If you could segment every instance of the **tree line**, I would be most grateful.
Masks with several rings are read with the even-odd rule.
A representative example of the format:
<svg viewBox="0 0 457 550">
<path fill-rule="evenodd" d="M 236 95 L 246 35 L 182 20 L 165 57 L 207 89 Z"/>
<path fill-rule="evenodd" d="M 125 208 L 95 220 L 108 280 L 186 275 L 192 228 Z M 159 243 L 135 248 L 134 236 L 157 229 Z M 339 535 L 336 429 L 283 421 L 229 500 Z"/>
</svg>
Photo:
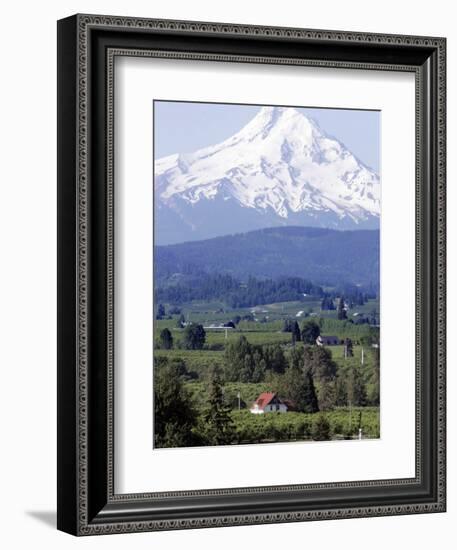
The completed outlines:
<svg viewBox="0 0 457 550">
<path fill-rule="evenodd" d="M 322 288 L 305 279 L 297 277 L 281 277 L 277 279 L 259 279 L 251 276 L 244 282 L 229 275 L 217 274 L 203 274 L 197 278 L 191 278 L 186 281 L 171 285 L 158 286 L 155 290 L 155 303 L 170 303 L 178 305 L 195 300 L 215 300 L 224 302 L 232 308 L 240 308 L 276 302 L 301 300 L 304 294 L 312 295 L 320 297 L 324 294 Z"/>
</svg>

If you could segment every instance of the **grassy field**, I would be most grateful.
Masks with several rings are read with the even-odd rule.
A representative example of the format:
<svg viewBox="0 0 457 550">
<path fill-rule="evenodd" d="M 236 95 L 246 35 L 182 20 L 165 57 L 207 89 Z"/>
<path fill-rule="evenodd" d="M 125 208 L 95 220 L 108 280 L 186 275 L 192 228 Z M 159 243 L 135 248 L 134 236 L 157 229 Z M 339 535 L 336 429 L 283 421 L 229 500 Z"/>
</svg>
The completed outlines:
<svg viewBox="0 0 457 550">
<path fill-rule="evenodd" d="M 322 335 L 335 336 L 342 340 L 349 337 L 353 343 L 353 356 L 345 358 L 343 345 L 329 346 L 331 357 L 337 366 L 337 376 L 348 377 L 353 367 L 357 367 L 362 374 L 369 398 L 373 391 L 374 355 L 369 338 L 378 330 L 370 325 L 350 322 L 356 312 L 368 316 L 374 311 L 379 311 L 379 302 L 371 300 L 363 306 L 357 306 L 348 312 L 348 321 L 337 320 L 335 311 L 320 312 L 320 300 L 305 296 L 303 301 L 274 303 L 253 308 L 229 309 L 221 302 L 193 302 L 182 306 L 180 312 L 154 322 L 156 343 L 153 357 L 179 361 L 185 366 L 184 388 L 190 394 L 192 402 L 200 415 L 208 405 L 208 376 L 215 366 L 224 372 L 226 347 L 244 336 L 251 345 L 262 346 L 280 345 L 288 364 L 294 350 L 291 333 L 283 332 L 284 319 L 296 320 L 301 328 L 304 321 L 312 320 L 319 324 Z M 313 414 L 289 411 L 285 414 L 273 413 L 254 415 L 248 411 L 261 392 L 275 391 L 275 379 L 270 374 L 261 382 L 222 382 L 223 401 L 230 407 L 238 444 L 277 441 L 304 441 L 313 439 L 314 424 L 321 413 Z M 380 436 L 379 407 L 340 408 L 324 412 L 330 427 L 330 439 L 356 439 L 359 435 L 359 423 L 362 430 L 362 438 L 376 438 Z M 204 346 L 201 350 L 185 350 L 183 338 L 185 329 L 179 327 L 179 320 L 182 314 L 187 322 L 198 323 L 204 326 L 206 335 Z M 170 330 L 173 340 L 173 348 L 166 350 L 157 345 L 160 332 L 166 328 Z M 229 322 L 237 317 L 251 319 L 239 321 L 234 329 L 217 329 L 210 326 Z M 296 342 L 295 349 L 304 347 L 301 342 Z M 169 305 L 165 303 L 165 310 L 169 311 Z"/>
<path fill-rule="evenodd" d="M 320 311 L 321 300 L 308 296 L 299 301 L 281 302 L 246 308 L 233 309 L 229 308 L 222 302 L 212 302 L 196 301 L 185 304 L 180 308 L 187 321 L 206 324 L 227 322 L 238 315 L 242 317 L 249 314 L 253 315 L 257 323 L 265 320 L 267 325 L 271 326 L 271 330 L 280 329 L 285 319 L 292 319 L 300 322 L 308 316 L 336 319 L 337 315 L 335 310 L 329 311 Z M 352 308 L 349 314 L 349 319 L 356 319 L 358 315 L 368 315 L 374 310 L 379 311 L 379 300 L 368 300 L 366 304 Z M 164 304 L 167 310 L 170 305 Z"/>
</svg>

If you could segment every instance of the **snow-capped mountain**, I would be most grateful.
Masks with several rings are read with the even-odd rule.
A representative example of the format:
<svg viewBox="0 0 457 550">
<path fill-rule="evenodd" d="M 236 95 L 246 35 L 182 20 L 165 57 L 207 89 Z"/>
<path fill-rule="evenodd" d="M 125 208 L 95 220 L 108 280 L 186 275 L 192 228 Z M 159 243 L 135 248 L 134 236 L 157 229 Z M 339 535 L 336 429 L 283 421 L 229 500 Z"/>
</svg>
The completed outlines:
<svg viewBox="0 0 457 550">
<path fill-rule="evenodd" d="M 155 219 L 157 244 L 167 244 L 189 240 L 209 238 L 226 234 L 280 225 L 320 226 L 341 229 L 378 228 L 380 212 L 380 181 L 378 175 L 359 161 L 342 143 L 326 134 L 313 120 L 294 108 L 264 107 L 248 124 L 230 138 L 218 144 L 201 149 L 191 154 L 175 154 L 155 161 Z"/>
</svg>

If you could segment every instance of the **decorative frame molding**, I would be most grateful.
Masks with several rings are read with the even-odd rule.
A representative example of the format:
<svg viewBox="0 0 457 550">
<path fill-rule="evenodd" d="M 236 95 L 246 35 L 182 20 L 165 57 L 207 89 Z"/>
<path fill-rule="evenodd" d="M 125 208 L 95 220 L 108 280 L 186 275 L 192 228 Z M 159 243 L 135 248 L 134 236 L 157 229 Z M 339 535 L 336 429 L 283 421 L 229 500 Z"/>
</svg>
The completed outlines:
<svg viewBox="0 0 457 550">
<path fill-rule="evenodd" d="M 58 22 L 59 51 L 58 188 L 59 217 L 58 454 L 58 529 L 79 535 L 314 520 L 445 511 L 445 163 L 446 143 L 445 38 L 439 38 L 269 27 L 87 15 L 76 15 Z M 416 478 L 353 482 L 160 493 L 115 495 L 113 480 L 113 187 L 114 58 L 121 55 L 232 62 L 279 64 L 415 72 L 416 86 L 416 300 L 417 308 L 416 341 L 427 334 L 429 342 L 416 348 Z M 318 493 L 330 495 L 319 507 L 312 497 Z M 279 504 L 278 497 L 290 499 L 290 505 Z M 360 495 L 360 504 L 353 507 L 354 496 Z"/>
</svg>

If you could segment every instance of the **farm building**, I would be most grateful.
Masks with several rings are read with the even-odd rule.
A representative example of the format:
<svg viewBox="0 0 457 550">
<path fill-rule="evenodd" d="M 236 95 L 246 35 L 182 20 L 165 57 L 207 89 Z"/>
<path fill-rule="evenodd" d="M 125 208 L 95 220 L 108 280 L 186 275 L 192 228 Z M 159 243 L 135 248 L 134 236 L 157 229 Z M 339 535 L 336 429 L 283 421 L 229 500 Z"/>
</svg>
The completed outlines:
<svg viewBox="0 0 457 550">
<path fill-rule="evenodd" d="M 334 336 L 323 336 L 319 335 L 316 340 L 316 344 L 319 346 L 326 346 L 339 345 L 340 341 L 338 337 Z"/>
<path fill-rule="evenodd" d="M 270 392 L 262 392 L 253 404 L 250 410 L 251 413 L 256 414 L 260 414 L 272 412 L 278 412 L 283 413 L 287 412 L 288 408 L 286 404 L 276 393 Z"/>
</svg>

